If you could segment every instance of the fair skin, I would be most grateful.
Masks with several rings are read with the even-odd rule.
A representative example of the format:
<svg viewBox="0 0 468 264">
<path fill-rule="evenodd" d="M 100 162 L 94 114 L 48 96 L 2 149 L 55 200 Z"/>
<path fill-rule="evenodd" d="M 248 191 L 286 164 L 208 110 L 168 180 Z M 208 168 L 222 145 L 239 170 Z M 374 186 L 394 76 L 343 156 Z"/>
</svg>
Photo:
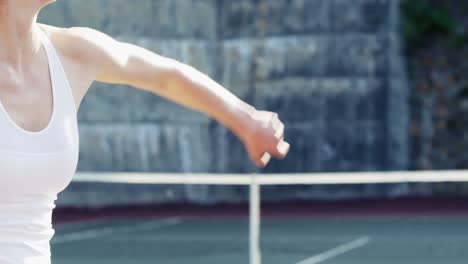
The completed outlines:
<svg viewBox="0 0 468 264">
<path fill-rule="evenodd" d="M 150 92 L 186 107 L 208 115 L 227 127 L 239 138 L 244 145 L 252 161 L 259 167 L 265 167 L 272 156 L 282 160 L 289 152 L 289 144 L 284 141 L 284 126 L 276 113 L 258 110 L 244 102 L 212 79 L 190 66 L 152 52 L 129 43 L 120 42 L 105 34 L 89 28 L 60 28 L 37 23 L 37 16 L 41 9 L 54 0 L 0 0 L 0 101 L 8 113 L 17 124 L 25 130 L 38 131 L 47 126 L 52 112 L 51 80 L 42 76 L 49 76 L 46 56 L 38 37 L 38 30 L 44 30 L 57 50 L 70 84 L 77 109 L 90 86 L 95 81 L 116 84 L 125 84 L 135 88 Z"/>
</svg>

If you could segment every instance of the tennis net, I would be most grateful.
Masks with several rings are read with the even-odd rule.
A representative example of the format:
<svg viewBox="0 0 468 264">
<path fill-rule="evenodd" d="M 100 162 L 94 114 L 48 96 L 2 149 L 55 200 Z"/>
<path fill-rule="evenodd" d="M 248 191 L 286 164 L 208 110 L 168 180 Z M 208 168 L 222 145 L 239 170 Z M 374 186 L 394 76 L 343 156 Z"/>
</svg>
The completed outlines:
<svg viewBox="0 0 468 264">
<path fill-rule="evenodd" d="M 249 264 L 262 264 L 261 249 L 261 207 L 262 203 L 261 194 L 261 186 L 308 185 L 348 185 L 371 184 L 428 183 L 468 183 L 468 171 L 402 171 L 400 172 L 364 172 L 342 173 L 309 173 L 287 174 L 182 174 L 161 173 L 95 172 L 78 172 L 74 178 L 74 184 L 83 185 L 103 184 L 107 186 L 118 185 L 132 186 L 139 185 L 232 185 L 245 186 L 249 188 Z M 371 240 L 370 236 L 364 235 L 353 240 L 323 252 L 297 262 L 301 264 L 310 264 L 319 263 L 368 244 Z M 171 219 L 172 223 L 178 220 Z"/>
</svg>

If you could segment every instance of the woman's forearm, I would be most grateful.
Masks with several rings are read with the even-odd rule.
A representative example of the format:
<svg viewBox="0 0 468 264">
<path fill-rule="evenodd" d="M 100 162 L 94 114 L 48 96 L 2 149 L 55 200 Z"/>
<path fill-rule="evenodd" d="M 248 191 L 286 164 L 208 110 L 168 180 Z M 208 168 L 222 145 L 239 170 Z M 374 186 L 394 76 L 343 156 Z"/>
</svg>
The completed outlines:
<svg viewBox="0 0 468 264">
<path fill-rule="evenodd" d="M 240 99 L 228 90 L 201 72 L 190 66 L 171 59 L 159 57 L 158 62 L 159 68 L 157 76 L 150 71 L 141 75 L 146 77 L 138 78 L 140 86 L 157 94 L 186 107 L 203 113 L 213 118 L 227 127 L 242 141 L 251 160 L 259 167 L 265 167 L 272 156 L 283 160 L 289 150 L 289 144 L 284 141 L 284 125 L 279 119 L 277 113 L 257 110 Z M 142 67 L 140 68 L 152 69 L 152 67 Z"/>
<path fill-rule="evenodd" d="M 227 127 L 235 134 L 241 138 L 248 133 L 248 129 L 249 121 L 256 109 L 240 99 L 228 90 L 206 75 L 192 67 L 188 65 L 174 61 L 174 68 L 168 76 L 163 89 L 159 89 L 155 88 L 155 93 L 186 107 L 203 113 L 213 118 Z"/>
</svg>

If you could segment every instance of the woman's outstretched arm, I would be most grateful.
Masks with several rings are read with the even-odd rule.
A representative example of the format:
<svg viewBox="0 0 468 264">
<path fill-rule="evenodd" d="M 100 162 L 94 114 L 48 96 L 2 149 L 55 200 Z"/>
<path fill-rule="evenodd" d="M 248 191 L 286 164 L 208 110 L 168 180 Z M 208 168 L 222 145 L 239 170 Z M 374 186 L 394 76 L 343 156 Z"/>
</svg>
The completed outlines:
<svg viewBox="0 0 468 264">
<path fill-rule="evenodd" d="M 262 167 L 266 166 L 271 156 L 281 159 L 285 157 L 289 149 L 289 144 L 284 141 L 284 126 L 276 113 L 258 110 L 241 100 L 229 91 L 206 75 L 194 68 L 176 60 L 159 55 L 141 47 L 128 43 L 120 42 L 101 32 L 87 28 L 72 28 L 63 30 L 70 45 L 74 45 L 73 52 L 74 56 L 93 73 L 95 80 L 108 83 L 119 84 L 125 84 L 157 94 L 185 107 L 201 112 L 213 118 L 227 127 L 243 142 L 251 159 L 257 166 Z"/>
</svg>

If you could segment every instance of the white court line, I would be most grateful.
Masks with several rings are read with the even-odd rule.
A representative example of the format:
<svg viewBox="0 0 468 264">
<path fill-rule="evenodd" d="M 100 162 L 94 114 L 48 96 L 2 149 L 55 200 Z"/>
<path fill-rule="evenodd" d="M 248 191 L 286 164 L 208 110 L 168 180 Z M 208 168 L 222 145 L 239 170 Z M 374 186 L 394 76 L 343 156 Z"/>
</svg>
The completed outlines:
<svg viewBox="0 0 468 264">
<path fill-rule="evenodd" d="M 58 244 L 76 241 L 86 240 L 109 235 L 119 232 L 130 232 L 148 230 L 154 229 L 158 229 L 179 224 L 182 222 L 181 218 L 174 217 L 176 218 L 168 218 L 161 221 L 152 221 L 125 227 L 109 227 L 93 229 L 80 232 L 71 233 L 57 236 L 51 241 L 51 244 Z"/>
<path fill-rule="evenodd" d="M 109 221 L 104 218 L 100 218 L 100 219 L 81 220 L 76 222 L 72 222 L 60 225 L 58 225 L 57 229 L 62 229 L 64 230 L 72 228 L 79 228 L 88 227 L 88 228 L 93 226 L 108 222 Z"/>
<path fill-rule="evenodd" d="M 346 253 L 366 245 L 370 242 L 370 237 L 366 236 L 359 238 L 348 243 L 344 244 L 341 245 L 319 254 L 309 258 L 296 263 L 297 264 L 314 264 L 319 263 L 338 256 Z"/>
</svg>

